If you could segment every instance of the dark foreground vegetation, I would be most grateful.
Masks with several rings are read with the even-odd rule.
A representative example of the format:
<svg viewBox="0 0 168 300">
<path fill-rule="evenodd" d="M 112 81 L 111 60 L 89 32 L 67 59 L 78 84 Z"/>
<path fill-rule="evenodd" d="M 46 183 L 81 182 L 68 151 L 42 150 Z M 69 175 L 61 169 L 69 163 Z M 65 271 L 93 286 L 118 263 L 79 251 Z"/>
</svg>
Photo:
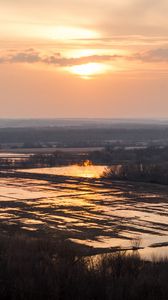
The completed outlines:
<svg viewBox="0 0 168 300">
<path fill-rule="evenodd" d="M 167 279 L 168 277 L 168 260 L 157 262 L 145 262 L 140 259 L 138 254 L 128 255 L 125 253 L 118 253 L 105 255 L 101 255 L 96 259 L 92 257 L 88 258 L 82 256 L 70 242 L 64 242 L 59 240 L 39 239 L 22 236 L 8 237 L 0 236 L 0 299 L 27 300 L 47 299 L 68 300 L 74 299 L 83 300 L 107 300 L 142 300 L 167 299 L 168 291 Z"/>
<path fill-rule="evenodd" d="M 128 163 L 130 164 L 112 166 L 107 168 L 103 175 L 103 177 L 114 180 L 124 180 L 141 182 L 145 182 L 168 185 L 168 163 L 155 163 L 151 164 L 139 163 Z"/>
</svg>

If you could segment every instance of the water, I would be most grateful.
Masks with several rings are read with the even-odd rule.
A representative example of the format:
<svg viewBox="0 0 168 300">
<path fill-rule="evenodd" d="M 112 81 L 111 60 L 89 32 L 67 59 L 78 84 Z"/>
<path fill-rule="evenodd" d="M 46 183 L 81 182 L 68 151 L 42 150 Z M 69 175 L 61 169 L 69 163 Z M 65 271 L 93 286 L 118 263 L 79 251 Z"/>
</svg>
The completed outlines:
<svg viewBox="0 0 168 300">
<path fill-rule="evenodd" d="M 30 179 L 22 179 L 0 178 L 0 228 L 1 232 L 18 231 L 29 232 L 31 231 L 37 234 L 47 233 L 52 234 L 56 234 L 67 237 L 73 241 L 82 245 L 103 249 L 126 248 L 131 248 L 131 239 L 141 237 L 141 246 L 146 249 L 139 251 L 143 257 L 147 256 L 168 254 L 168 188 L 164 186 L 123 182 L 103 183 L 98 177 L 94 182 L 90 182 L 84 179 L 80 181 L 77 176 L 72 180 L 65 179 L 58 183 L 50 183 L 46 181 Z M 54 172 L 60 168 L 53 168 L 46 171 Z M 45 172 L 42 168 L 32 172 Z M 70 170 L 67 166 L 66 170 Z"/>
<path fill-rule="evenodd" d="M 59 167 L 41 168 L 32 169 L 26 170 L 22 170 L 23 172 L 27 171 L 25 172 L 40 174 L 63 175 L 66 176 L 82 177 L 87 178 L 98 178 L 102 175 L 106 168 L 106 166 L 90 165 L 83 166 L 77 165 L 71 165 L 69 166 Z"/>
</svg>

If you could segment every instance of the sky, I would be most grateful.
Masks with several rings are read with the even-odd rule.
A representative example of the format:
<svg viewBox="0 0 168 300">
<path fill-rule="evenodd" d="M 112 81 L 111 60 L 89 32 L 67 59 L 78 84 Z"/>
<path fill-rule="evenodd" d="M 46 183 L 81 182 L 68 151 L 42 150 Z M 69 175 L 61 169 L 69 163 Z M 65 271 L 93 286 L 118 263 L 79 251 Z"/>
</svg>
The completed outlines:
<svg viewBox="0 0 168 300">
<path fill-rule="evenodd" d="M 168 0 L 162 0 L 48 0 L 0 0 L 0 118 L 81 118 L 168 118 Z"/>
</svg>

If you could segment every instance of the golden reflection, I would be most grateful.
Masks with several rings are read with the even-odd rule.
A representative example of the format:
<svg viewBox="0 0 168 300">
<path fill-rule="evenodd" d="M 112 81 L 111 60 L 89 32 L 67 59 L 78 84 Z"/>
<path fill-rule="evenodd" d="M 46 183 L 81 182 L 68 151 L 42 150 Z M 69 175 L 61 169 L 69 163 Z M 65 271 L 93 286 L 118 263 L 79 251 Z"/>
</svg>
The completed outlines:
<svg viewBox="0 0 168 300">
<path fill-rule="evenodd" d="M 44 174 L 59 175 L 77 177 L 94 178 L 98 178 L 103 174 L 103 170 L 104 172 L 106 166 L 101 166 L 93 165 L 91 161 L 87 160 L 81 165 L 73 165 L 62 167 L 41 168 L 34 169 L 30 169 L 26 170 L 26 172 L 40 174 Z M 21 172 L 25 172 L 25 170 L 21 170 Z"/>
<path fill-rule="evenodd" d="M 77 166 L 79 165 L 72 167 L 74 168 L 73 171 L 74 176 L 73 174 L 73 176 L 89 178 L 99 178 L 103 172 L 104 168 L 105 167 L 99 166 L 95 166 L 91 164 L 90 165 L 90 161 L 85 161 L 87 162 L 84 162 L 83 166 Z"/>
<path fill-rule="evenodd" d="M 85 160 L 81 165 L 85 167 L 93 165 L 92 161 L 89 160 Z"/>
<path fill-rule="evenodd" d="M 166 229 L 166 225 L 168 221 L 167 215 L 168 207 L 165 196 L 166 192 L 160 188 L 158 191 L 158 201 L 156 201 L 153 191 L 153 187 L 146 189 L 144 184 L 143 195 L 141 190 L 135 192 L 133 186 L 120 184 L 117 182 L 102 184 L 100 180 L 93 182 L 86 182 L 82 180 L 76 180 L 60 183 L 29 179 L 25 179 L 1 178 L 0 191 L 1 199 L 0 219 L 3 225 L 8 229 L 12 226 L 16 226 L 27 231 L 35 231 L 44 228 L 44 224 L 50 229 L 62 230 L 67 232 L 67 236 L 72 237 L 73 232 L 74 241 L 81 243 L 85 232 L 85 239 L 84 244 L 95 247 L 115 247 L 120 246 L 125 248 L 130 246 L 130 238 L 134 238 L 138 231 L 141 236 L 143 242 L 142 246 L 146 249 L 140 250 L 140 254 L 148 258 L 153 252 L 157 255 L 167 253 L 167 248 L 163 247 L 167 242 L 168 238 Z M 93 174 L 104 167 L 91 165 L 89 161 L 84 161 L 85 166 L 74 165 L 64 168 L 46 168 L 29 170 L 32 172 L 47 174 L 58 174 L 58 170 L 71 171 L 75 172 L 76 176 L 80 176 L 83 169 L 89 178 L 88 170 Z M 136 197 L 141 197 L 151 198 L 151 201 L 138 202 Z M 123 226 L 122 235 L 117 230 L 122 221 Z M 91 228 L 93 235 L 91 240 L 87 227 Z M 162 245 L 157 248 L 152 248 L 155 244 Z M 145 231 L 141 230 L 145 227 Z M 113 225 L 110 221 L 113 220 Z M 158 249 L 156 253 L 155 249 Z"/>
</svg>

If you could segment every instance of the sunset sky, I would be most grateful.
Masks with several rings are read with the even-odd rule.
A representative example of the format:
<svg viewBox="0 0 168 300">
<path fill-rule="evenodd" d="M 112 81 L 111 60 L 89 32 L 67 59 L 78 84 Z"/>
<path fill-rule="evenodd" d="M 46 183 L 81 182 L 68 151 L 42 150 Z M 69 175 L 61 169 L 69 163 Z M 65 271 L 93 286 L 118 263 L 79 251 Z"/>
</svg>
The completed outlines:
<svg viewBox="0 0 168 300">
<path fill-rule="evenodd" d="M 168 0 L 50 0 L 0 0 L 0 112 L 0 117 L 25 117 L 29 118 L 42 117 L 80 117 L 137 118 L 168 118 Z"/>
</svg>

